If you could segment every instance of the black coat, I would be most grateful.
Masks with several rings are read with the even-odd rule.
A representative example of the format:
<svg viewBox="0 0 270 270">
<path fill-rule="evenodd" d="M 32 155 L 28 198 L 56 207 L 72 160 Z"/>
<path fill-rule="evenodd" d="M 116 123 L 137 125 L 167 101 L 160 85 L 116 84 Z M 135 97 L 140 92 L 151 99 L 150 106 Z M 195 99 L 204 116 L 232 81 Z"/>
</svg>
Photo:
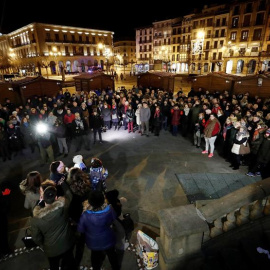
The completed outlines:
<svg viewBox="0 0 270 270">
<path fill-rule="evenodd" d="M 72 120 L 74 121 L 71 123 L 71 129 L 74 136 L 80 136 L 87 135 L 88 131 L 88 126 L 85 120 L 86 119 L 81 119 L 81 120 L 83 123 L 83 130 L 78 124 L 77 126 L 76 120 Z"/>
<path fill-rule="evenodd" d="M 90 127 L 94 129 L 98 129 L 102 127 L 103 127 L 104 123 L 103 125 L 103 121 L 101 117 L 101 115 L 100 117 L 97 113 L 97 115 L 92 115 L 90 119 Z"/>
</svg>

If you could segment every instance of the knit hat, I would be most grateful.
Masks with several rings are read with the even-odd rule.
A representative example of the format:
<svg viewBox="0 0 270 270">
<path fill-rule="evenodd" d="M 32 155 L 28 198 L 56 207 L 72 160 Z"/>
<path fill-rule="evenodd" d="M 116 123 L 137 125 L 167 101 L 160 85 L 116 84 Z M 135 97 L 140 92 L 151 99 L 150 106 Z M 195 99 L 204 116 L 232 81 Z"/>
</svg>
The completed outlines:
<svg viewBox="0 0 270 270">
<path fill-rule="evenodd" d="M 52 204 L 55 200 L 55 198 L 57 194 L 57 189 L 55 187 L 51 186 L 50 186 L 46 188 L 44 192 L 43 196 L 45 203 L 50 204 Z"/>
<path fill-rule="evenodd" d="M 266 134 L 270 135 L 270 128 L 266 130 Z"/>
</svg>

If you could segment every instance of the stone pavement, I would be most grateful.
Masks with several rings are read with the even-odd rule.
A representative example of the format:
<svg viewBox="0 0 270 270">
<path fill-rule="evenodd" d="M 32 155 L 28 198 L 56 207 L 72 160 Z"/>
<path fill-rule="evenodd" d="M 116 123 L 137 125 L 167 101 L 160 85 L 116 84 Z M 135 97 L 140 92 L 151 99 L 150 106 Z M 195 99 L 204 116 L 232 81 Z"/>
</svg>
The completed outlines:
<svg viewBox="0 0 270 270">
<path fill-rule="evenodd" d="M 189 204 L 189 202 L 186 195 L 176 176 L 180 174 L 201 173 L 235 173 L 222 158 L 215 152 L 214 158 L 209 158 L 201 154 L 202 149 L 198 149 L 192 145 L 190 140 L 179 135 L 176 137 L 172 136 L 168 131 L 161 131 L 160 136 L 157 137 L 150 134 L 150 137 L 140 136 L 140 133 L 130 133 L 122 129 L 118 131 L 112 130 L 102 134 L 104 142 L 103 144 L 91 144 L 91 151 L 84 150 L 80 152 L 84 157 L 87 165 L 89 165 L 91 157 L 95 156 L 101 158 L 105 167 L 108 168 L 109 176 L 107 183 L 108 190 L 116 188 L 120 193 L 120 197 L 123 196 L 127 198 L 127 202 L 123 207 L 123 213 L 129 212 L 134 220 L 136 222 L 151 234 L 159 225 L 158 212 L 160 209 Z M 28 220 L 29 214 L 23 207 L 24 198 L 18 189 L 18 185 L 21 180 L 25 178 L 27 173 L 32 170 L 37 170 L 41 172 L 45 179 L 49 176 L 49 165 L 44 167 L 39 167 L 39 155 L 37 149 L 34 154 L 26 151 L 9 161 L 0 164 L 1 173 L 0 178 L 0 182 L 7 181 L 10 185 L 12 189 L 10 214 L 9 216 L 10 242 L 12 249 L 23 247 L 21 240 L 24 230 L 28 225 Z M 19 260 L 15 259 L 0 263 L 0 269 L 17 269 L 17 267 L 24 265 L 23 269 L 35 269 L 30 266 L 40 262 L 39 257 L 29 254 L 23 263 Z M 71 146 L 71 151 L 68 157 L 60 159 L 65 162 L 67 166 L 71 166 L 74 153 L 74 146 Z M 129 266 L 122 269 L 136 269 L 137 265 L 135 260 L 127 259 Z M 240 167 L 239 174 L 243 176 L 246 171 L 246 167 Z M 9 268 L 2 268 L 7 264 Z M 158 234 L 158 228 L 156 234 Z"/>
<path fill-rule="evenodd" d="M 245 186 L 256 182 L 262 179 L 260 176 L 252 177 L 243 174 L 221 173 L 190 173 L 188 174 L 178 174 L 176 175 L 190 203 L 194 203 L 199 200 L 203 200 L 216 199 L 220 198 L 232 192 Z"/>
</svg>

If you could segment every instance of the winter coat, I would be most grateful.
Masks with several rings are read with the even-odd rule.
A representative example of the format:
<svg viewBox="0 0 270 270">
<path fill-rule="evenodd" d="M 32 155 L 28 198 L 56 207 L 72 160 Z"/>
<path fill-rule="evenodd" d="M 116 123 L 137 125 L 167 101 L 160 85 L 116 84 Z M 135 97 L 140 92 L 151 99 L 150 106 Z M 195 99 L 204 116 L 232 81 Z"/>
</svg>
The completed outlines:
<svg viewBox="0 0 270 270">
<path fill-rule="evenodd" d="M 200 113 L 202 109 L 201 105 L 195 105 L 195 106 L 191 108 L 190 113 L 189 112 L 191 123 L 194 125 L 196 123 L 199 116 L 199 112 Z"/>
<path fill-rule="evenodd" d="M 208 119 L 206 122 L 204 130 L 204 134 L 206 138 L 208 138 L 212 137 L 217 136 L 220 131 L 221 127 L 221 126 L 217 118 L 212 119 L 214 120 Z M 207 132 L 208 130 L 209 127 L 209 132 Z"/>
<path fill-rule="evenodd" d="M 63 119 L 64 123 L 65 124 L 70 124 L 74 121 L 72 120 L 75 120 L 75 115 L 71 113 L 70 115 L 66 114 L 64 116 L 64 121 Z"/>
<path fill-rule="evenodd" d="M 90 120 L 90 127 L 94 129 L 98 129 L 102 127 L 104 124 L 102 119 L 98 114 L 96 115 L 92 115 L 91 119 Z"/>
<path fill-rule="evenodd" d="M 140 114 L 140 109 L 137 109 L 135 113 L 136 119 L 136 123 L 137 125 L 141 125 Z"/>
<path fill-rule="evenodd" d="M 172 116 L 171 123 L 173 126 L 177 126 L 181 123 L 180 122 L 181 113 L 179 109 L 172 109 L 171 112 Z"/>
<path fill-rule="evenodd" d="M 258 162 L 267 165 L 270 161 L 270 139 L 269 137 L 267 138 L 264 137 L 263 141 L 258 152 L 257 159 Z"/>
<path fill-rule="evenodd" d="M 118 123 L 119 119 L 118 112 L 117 108 L 113 108 L 115 109 L 111 109 L 112 121 L 114 123 Z"/>
<path fill-rule="evenodd" d="M 153 126 L 158 127 L 160 127 L 162 123 L 162 119 L 163 119 L 161 112 L 160 111 L 159 115 L 154 115 L 153 120 Z"/>
<path fill-rule="evenodd" d="M 169 105 L 163 105 L 161 108 L 162 115 L 166 117 L 170 117 L 171 109 Z"/>
<path fill-rule="evenodd" d="M 57 125 L 59 126 L 54 126 L 53 131 L 56 137 L 59 138 L 66 138 L 66 129 L 65 125 Z"/>
<path fill-rule="evenodd" d="M 263 141 L 264 137 L 263 133 L 265 130 L 266 129 L 262 128 L 258 130 L 258 135 L 256 139 L 252 138 L 250 144 L 251 154 L 257 155 L 258 152 L 261 145 Z"/>
<path fill-rule="evenodd" d="M 142 107 L 140 110 L 140 118 L 141 122 L 145 122 L 149 121 L 151 115 L 150 108 L 146 108 Z"/>
<path fill-rule="evenodd" d="M 106 250 L 116 245 L 116 238 L 114 233 L 111 227 L 112 224 L 116 218 L 116 213 L 110 205 L 105 205 L 102 210 L 98 211 L 92 211 L 89 205 L 82 215 L 79 222 L 77 229 L 80 232 L 85 234 L 85 239 L 87 247 L 92 250 Z"/>
<path fill-rule="evenodd" d="M 23 139 L 24 144 L 27 145 L 34 143 L 34 135 L 33 128 L 31 124 L 28 124 L 28 126 L 25 126 L 23 123 L 20 128 L 21 130 L 21 132 Z"/>
<path fill-rule="evenodd" d="M 132 109 L 128 109 L 126 112 L 126 118 L 127 120 L 125 121 L 129 122 L 133 122 L 134 121 L 134 117 L 135 115 L 133 110 Z"/>
<path fill-rule="evenodd" d="M 40 198 L 40 194 L 38 189 L 36 192 L 30 191 L 32 190 L 27 190 L 27 181 L 26 179 L 22 181 L 19 186 L 20 188 L 20 189 L 25 196 L 24 206 L 26 209 L 30 209 L 33 210 L 36 205 L 37 202 Z"/>
<path fill-rule="evenodd" d="M 103 108 L 101 112 L 102 118 L 103 116 L 103 121 L 107 122 L 111 121 L 111 112 L 109 108 Z"/>
<path fill-rule="evenodd" d="M 72 123 L 72 132 L 74 136 L 80 136 L 87 135 L 88 130 L 88 126 L 85 120 L 86 119 L 81 119 L 81 120 L 83 124 L 83 129 L 81 129 L 81 128 L 78 124 L 77 126 L 76 120 L 76 118 Z"/>
<path fill-rule="evenodd" d="M 241 146 L 242 144 L 246 145 L 248 138 L 248 136 L 241 136 L 243 135 L 239 136 L 237 134 L 234 140 L 234 143 L 232 147 L 232 152 L 237 155 L 239 155 L 240 148 L 240 144 Z M 236 147 L 234 146 L 237 145 Z"/>
<path fill-rule="evenodd" d="M 74 232 L 71 227 L 69 221 L 69 216 L 68 212 L 70 203 L 72 199 L 72 195 L 66 183 L 63 183 L 62 186 L 64 190 L 65 197 L 60 197 L 55 201 L 51 204 L 44 207 L 38 205 L 34 208 L 33 213 L 33 217 L 30 221 L 31 227 L 31 232 L 33 239 L 37 244 L 42 246 L 47 257 L 55 257 L 60 255 L 72 248 L 75 242 L 75 237 Z"/>
</svg>

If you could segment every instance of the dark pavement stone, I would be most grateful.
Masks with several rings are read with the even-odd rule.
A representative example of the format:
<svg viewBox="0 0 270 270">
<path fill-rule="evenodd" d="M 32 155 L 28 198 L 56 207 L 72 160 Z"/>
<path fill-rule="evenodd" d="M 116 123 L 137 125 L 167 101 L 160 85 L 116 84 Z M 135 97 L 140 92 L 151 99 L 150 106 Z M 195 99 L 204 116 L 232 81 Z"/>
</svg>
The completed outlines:
<svg viewBox="0 0 270 270">
<path fill-rule="evenodd" d="M 242 174 L 222 173 L 192 173 L 190 174 L 176 174 L 177 178 L 179 182 L 183 188 L 188 199 L 190 203 L 192 203 L 197 200 L 213 199 L 217 199 L 222 197 L 245 186 L 253 183 L 260 180 L 260 177 L 249 177 Z"/>
</svg>

